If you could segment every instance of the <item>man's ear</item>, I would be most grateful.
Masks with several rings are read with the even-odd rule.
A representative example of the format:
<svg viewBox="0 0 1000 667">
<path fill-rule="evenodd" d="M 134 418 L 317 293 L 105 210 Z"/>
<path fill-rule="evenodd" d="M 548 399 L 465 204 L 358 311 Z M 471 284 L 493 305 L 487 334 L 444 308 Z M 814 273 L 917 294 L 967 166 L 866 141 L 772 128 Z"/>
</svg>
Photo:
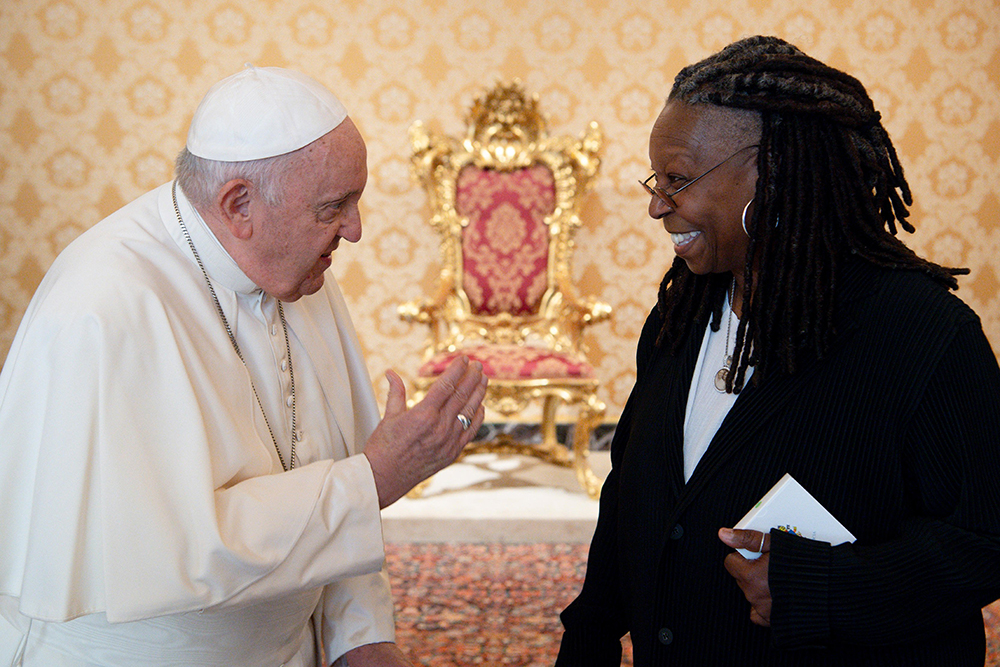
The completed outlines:
<svg viewBox="0 0 1000 667">
<path fill-rule="evenodd" d="M 234 179 L 224 184 L 219 190 L 216 200 L 216 207 L 229 231 L 233 236 L 241 240 L 246 240 L 252 235 L 252 225 L 250 207 L 250 192 L 253 184 L 244 179 Z"/>
</svg>

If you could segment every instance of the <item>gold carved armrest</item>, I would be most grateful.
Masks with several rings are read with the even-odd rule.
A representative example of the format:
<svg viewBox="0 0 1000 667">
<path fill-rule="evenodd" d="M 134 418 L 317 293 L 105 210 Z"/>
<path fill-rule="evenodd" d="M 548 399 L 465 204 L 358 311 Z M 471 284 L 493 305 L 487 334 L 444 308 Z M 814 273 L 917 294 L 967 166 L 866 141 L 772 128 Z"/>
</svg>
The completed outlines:
<svg viewBox="0 0 1000 667">
<path fill-rule="evenodd" d="M 428 325 L 429 330 L 427 347 L 425 351 L 426 357 L 464 338 L 461 334 L 468 316 L 468 303 L 456 291 L 449 271 L 442 271 L 436 295 L 430 298 L 421 298 L 406 302 L 397 306 L 397 313 L 402 320 L 411 323 L 415 322 Z"/>
<path fill-rule="evenodd" d="M 609 319 L 612 312 L 611 306 L 605 303 L 589 297 L 582 299 L 573 294 L 571 289 L 564 292 L 554 292 L 547 294 L 543 301 L 542 316 L 540 320 L 533 328 L 544 339 L 549 340 L 555 349 L 580 351 L 584 349 L 582 336 L 584 327 Z"/>
<path fill-rule="evenodd" d="M 582 339 L 584 327 L 604 321 L 610 318 L 612 310 L 610 305 L 591 298 L 581 300 L 569 300 L 564 310 L 564 316 L 568 322 L 564 322 L 564 327 L 569 332 L 574 347 L 582 349 L 583 343 Z"/>
<path fill-rule="evenodd" d="M 435 299 L 422 298 L 403 303 L 397 306 L 397 313 L 402 320 L 411 323 L 419 323 L 428 325 L 428 334 L 425 357 L 438 347 L 440 342 L 442 303 Z"/>
<path fill-rule="evenodd" d="M 573 294 L 571 288 L 564 291 L 548 293 L 543 301 L 542 313 L 545 319 L 562 323 L 578 330 L 586 326 L 599 323 L 609 319 L 612 313 L 612 307 L 608 304 L 589 297 L 582 299 Z"/>
<path fill-rule="evenodd" d="M 418 323 L 427 324 L 432 327 L 436 321 L 440 307 L 437 303 L 429 299 L 418 299 L 400 304 L 397 308 L 398 315 L 401 319 L 409 323 Z"/>
<path fill-rule="evenodd" d="M 585 300 L 576 302 L 575 306 L 578 313 L 578 317 L 583 325 L 592 325 L 609 319 L 612 313 L 612 308 L 609 304 L 590 298 Z"/>
</svg>

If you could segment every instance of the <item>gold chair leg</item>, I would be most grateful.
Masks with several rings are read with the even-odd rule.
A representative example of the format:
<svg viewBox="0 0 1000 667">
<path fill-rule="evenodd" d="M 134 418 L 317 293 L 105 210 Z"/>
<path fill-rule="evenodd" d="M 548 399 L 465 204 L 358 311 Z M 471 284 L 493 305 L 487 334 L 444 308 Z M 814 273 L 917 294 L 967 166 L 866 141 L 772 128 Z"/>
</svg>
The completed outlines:
<svg viewBox="0 0 1000 667">
<path fill-rule="evenodd" d="M 556 415 L 559 399 L 555 396 L 549 395 L 544 398 L 542 419 L 541 423 L 542 437 L 542 441 L 541 448 L 548 451 L 553 451 L 561 444 L 557 442 L 556 421 Z"/>
<path fill-rule="evenodd" d="M 587 459 L 591 434 L 604 415 L 605 407 L 603 403 L 593 398 L 581 406 L 574 434 L 573 449 L 573 465 L 579 482 L 591 499 L 598 499 L 600 495 L 601 482 L 593 472 Z"/>
<path fill-rule="evenodd" d="M 557 436 L 557 428 L 556 413 L 562 398 L 555 395 L 549 395 L 544 397 L 541 427 L 542 442 L 540 446 L 533 448 L 533 455 L 556 465 L 569 466 L 571 462 L 570 451 L 569 447 L 559 442 Z"/>
</svg>

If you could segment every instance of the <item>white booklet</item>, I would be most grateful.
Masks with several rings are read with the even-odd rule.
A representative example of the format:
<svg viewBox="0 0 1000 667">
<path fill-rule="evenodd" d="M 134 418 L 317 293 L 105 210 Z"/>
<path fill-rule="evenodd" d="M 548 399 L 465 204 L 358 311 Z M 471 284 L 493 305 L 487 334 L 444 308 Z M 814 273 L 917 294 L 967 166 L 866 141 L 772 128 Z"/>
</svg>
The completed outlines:
<svg viewBox="0 0 1000 667">
<path fill-rule="evenodd" d="M 856 538 L 821 504 L 790 475 L 786 473 L 733 528 L 757 530 L 766 533 L 774 528 L 806 538 L 830 543 L 836 545 L 846 542 L 854 542 Z M 762 554 L 744 549 L 737 549 L 747 559 L 757 559 Z"/>
</svg>

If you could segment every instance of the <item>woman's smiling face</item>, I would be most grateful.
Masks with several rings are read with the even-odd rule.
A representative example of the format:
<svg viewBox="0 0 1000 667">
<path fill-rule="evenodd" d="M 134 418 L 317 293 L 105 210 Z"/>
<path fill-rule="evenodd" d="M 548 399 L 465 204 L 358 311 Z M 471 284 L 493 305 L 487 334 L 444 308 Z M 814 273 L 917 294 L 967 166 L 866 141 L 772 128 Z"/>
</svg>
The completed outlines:
<svg viewBox="0 0 1000 667">
<path fill-rule="evenodd" d="M 700 180 L 676 195 L 674 208 L 657 196 L 650 196 L 649 213 L 653 219 L 661 219 L 674 244 L 675 252 L 695 274 L 730 272 L 741 278 L 745 267 L 749 239 L 743 231 L 741 219 L 745 207 L 754 195 L 757 177 L 755 145 L 760 137 L 759 114 L 704 104 L 693 105 L 678 100 L 668 101 L 655 122 L 650 136 L 649 155 L 657 186 L 671 194 L 705 173 Z"/>
</svg>

